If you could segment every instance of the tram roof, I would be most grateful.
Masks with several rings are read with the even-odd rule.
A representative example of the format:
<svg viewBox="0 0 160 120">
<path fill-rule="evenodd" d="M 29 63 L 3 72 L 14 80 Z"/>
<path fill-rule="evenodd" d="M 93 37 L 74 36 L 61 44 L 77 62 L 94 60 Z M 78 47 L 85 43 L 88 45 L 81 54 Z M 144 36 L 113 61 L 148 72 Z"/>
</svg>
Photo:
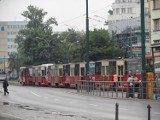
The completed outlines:
<svg viewBox="0 0 160 120">
<path fill-rule="evenodd" d="M 48 66 L 46 67 L 51 66 L 54 64 L 43 64 L 40 66 Z"/>
</svg>

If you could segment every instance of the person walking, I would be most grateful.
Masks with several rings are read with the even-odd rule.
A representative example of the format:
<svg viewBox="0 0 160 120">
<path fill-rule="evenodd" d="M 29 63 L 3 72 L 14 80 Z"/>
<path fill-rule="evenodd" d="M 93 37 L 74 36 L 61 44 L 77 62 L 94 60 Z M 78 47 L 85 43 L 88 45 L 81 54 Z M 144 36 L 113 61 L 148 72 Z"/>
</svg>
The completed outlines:
<svg viewBox="0 0 160 120">
<path fill-rule="evenodd" d="M 133 96 L 134 92 L 133 94 L 133 77 L 130 75 L 128 75 L 128 80 L 127 78 L 128 86 L 128 97 L 131 98 L 129 97 L 133 98 L 134 94 Z"/>
<path fill-rule="evenodd" d="M 134 91 L 137 92 L 139 91 L 139 83 L 138 78 L 136 74 L 135 73 L 133 77 L 134 83 Z"/>
<path fill-rule="evenodd" d="M 118 75 L 115 73 L 113 76 L 113 82 L 114 82 L 113 86 L 113 90 L 116 91 L 118 86 Z"/>
<path fill-rule="evenodd" d="M 4 95 L 6 95 L 6 93 L 9 94 L 7 86 L 8 88 L 9 85 L 7 80 L 6 78 L 3 82 Z"/>
</svg>

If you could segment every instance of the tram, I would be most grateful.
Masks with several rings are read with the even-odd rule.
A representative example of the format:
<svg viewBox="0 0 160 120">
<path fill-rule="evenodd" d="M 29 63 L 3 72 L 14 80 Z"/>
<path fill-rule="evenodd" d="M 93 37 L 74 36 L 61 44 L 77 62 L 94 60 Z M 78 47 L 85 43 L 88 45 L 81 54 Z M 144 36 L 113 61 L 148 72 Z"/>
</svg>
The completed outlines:
<svg viewBox="0 0 160 120">
<path fill-rule="evenodd" d="M 59 64 L 44 64 L 36 66 L 28 67 L 22 67 L 20 68 L 21 72 L 21 76 L 20 83 L 22 83 L 26 85 L 35 85 L 44 86 L 63 87 L 69 87 L 76 88 L 77 86 L 77 81 L 81 80 L 85 80 L 87 79 L 86 72 L 86 62 L 81 62 L 77 63 Z M 113 74 L 117 73 L 118 77 L 118 89 L 122 89 L 122 87 L 127 88 L 128 86 L 127 82 L 128 76 L 128 74 L 136 74 L 137 77 L 140 82 L 141 78 L 141 74 L 142 70 L 141 66 L 142 64 L 141 59 L 137 58 L 138 59 L 106 59 L 93 62 L 94 61 L 89 62 L 89 72 L 90 70 L 89 76 L 90 80 L 95 82 L 96 84 L 100 84 L 99 80 L 100 81 L 106 81 L 106 82 L 110 88 L 113 86 Z M 146 60 L 150 61 L 150 58 Z M 149 61 L 147 64 L 150 63 Z"/>
</svg>

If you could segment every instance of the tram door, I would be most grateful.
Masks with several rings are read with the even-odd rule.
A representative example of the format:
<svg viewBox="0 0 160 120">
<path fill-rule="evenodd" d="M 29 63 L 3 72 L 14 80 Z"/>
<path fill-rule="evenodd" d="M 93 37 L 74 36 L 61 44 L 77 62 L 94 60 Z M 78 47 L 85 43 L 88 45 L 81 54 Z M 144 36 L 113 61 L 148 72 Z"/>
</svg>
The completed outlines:
<svg viewBox="0 0 160 120">
<path fill-rule="evenodd" d="M 122 86 L 123 79 L 124 71 L 124 61 L 122 60 L 118 60 L 117 63 L 117 71 L 118 75 L 119 79 L 118 77 L 119 82 L 119 86 Z"/>
<path fill-rule="evenodd" d="M 101 72 L 103 82 L 104 81 L 108 81 L 109 80 L 108 76 L 109 78 L 109 62 L 107 61 L 102 61 Z"/>
<path fill-rule="evenodd" d="M 63 71 L 63 65 L 59 65 L 58 68 L 59 81 L 60 82 L 58 82 L 61 87 L 63 84 L 63 80 L 62 79 L 64 74 Z"/>
<path fill-rule="evenodd" d="M 85 80 L 86 79 L 85 76 L 86 75 L 85 72 L 85 63 L 80 63 L 79 66 L 80 64 L 79 68 L 80 66 L 80 72 L 79 72 L 81 80 Z"/>
</svg>

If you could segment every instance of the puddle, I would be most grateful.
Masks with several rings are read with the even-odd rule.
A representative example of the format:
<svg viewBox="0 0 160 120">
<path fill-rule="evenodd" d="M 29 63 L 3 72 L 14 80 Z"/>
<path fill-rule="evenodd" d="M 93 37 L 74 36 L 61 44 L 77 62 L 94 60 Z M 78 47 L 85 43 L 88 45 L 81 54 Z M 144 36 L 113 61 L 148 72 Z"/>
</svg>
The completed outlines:
<svg viewBox="0 0 160 120">
<path fill-rule="evenodd" d="M 9 102 L 3 102 L 3 105 L 9 105 Z"/>
<path fill-rule="evenodd" d="M 28 110 L 40 111 L 40 108 L 35 107 L 26 105 L 18 104 L 6 102 L 3 102 L 3 105 L 8 105 L 16 107 L 23 109 Z"/>
<path fill-rule="evenodd" d="M 61 116 L 66 116 L 71 117 L 75 117 L 77 115 L 65 114 L 58 114 Z"/>
<path fill-rule="evenodd" d="M 77 117 L 79 116 L 76 115 L 64 113 L 65 112 L 51 111 L 45 110 L 37 107 L 25 105 L 13 103 L 5 102 L 3 102 L 3 105 L 8 105 L 16 107 L 21 109 L 28 110 L 44 112 L 44 114 L 48 114 L 49 116 L 49 114 L 62 116 L 71 117 L 76 117 L 77 116 Z M 82 118 L 86 119 L 88 117 L 80 116 L 79 117 Z"/>
</svg>

